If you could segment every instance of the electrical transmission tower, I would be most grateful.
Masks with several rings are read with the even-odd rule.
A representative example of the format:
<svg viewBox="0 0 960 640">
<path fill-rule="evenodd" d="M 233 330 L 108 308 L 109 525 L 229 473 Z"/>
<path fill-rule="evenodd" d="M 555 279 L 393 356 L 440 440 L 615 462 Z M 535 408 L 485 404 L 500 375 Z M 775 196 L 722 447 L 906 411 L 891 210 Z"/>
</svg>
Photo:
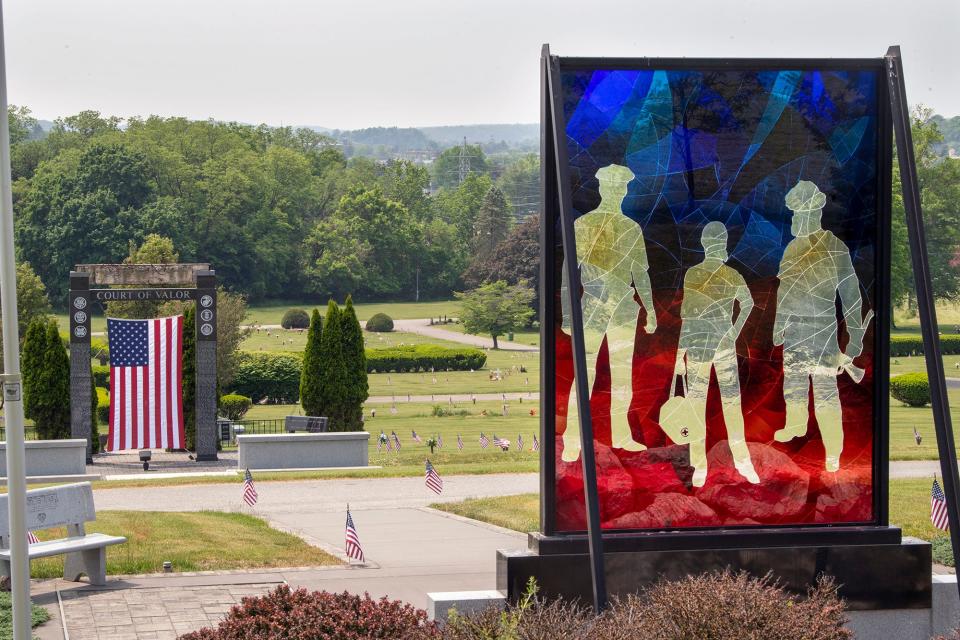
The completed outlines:
<svg viewBox="0 0 960 640">
<path fill-rule="evenodd" d="M 467 154 L 467 142 L 465 136 L 461 145 L 459 156 L 459 161 L 458 184 L 462 184 L 468 175 L 470 168 L 469 158 Z"/>
</svg>

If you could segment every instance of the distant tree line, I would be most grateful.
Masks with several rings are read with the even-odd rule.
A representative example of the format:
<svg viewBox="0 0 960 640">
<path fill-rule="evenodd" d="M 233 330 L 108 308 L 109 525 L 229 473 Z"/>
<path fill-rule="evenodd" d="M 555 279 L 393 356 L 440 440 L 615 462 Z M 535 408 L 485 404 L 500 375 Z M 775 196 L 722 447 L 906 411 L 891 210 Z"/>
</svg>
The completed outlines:
<svg viewBox="0 0 960 640">
<path fill-rule="evenodd" d="M 267 298 L 301 298 L 306 294 L 343 299 L 349 292 L 359 299 L 398 299 L 446 297 L 464 286 L 462 276 L 477 256 L 489 257 L 492 248 L 509 234 L 516 219 L 536 209 L 539 174 L 535 156 L 522 156 L 507 164 L 489 162 L 479 147 L 472 148 L 469 168 L 462 182 L 459 167 L 460 146 L 442 154 L 432 168 L 404 160 L 380 162 L 360 157 L 348 159 L 332 139 L 311 130 L 159 117 L 120 119 L 89 111 L 56 120 L 46 136 L 37 135 L 38 125 L 25 107 L 11 107 L 10 114 L 18 260 L 31 263 L 57 308 L 65 304 L 68 273 L 75 263 L 120 262 L 152 233 L 170 239 L 181 261 L 211 262 L 225 288 L 256 300 Z M 451 180 L 450 162 L 456 162 L 457 174 Z"/>
</svg>

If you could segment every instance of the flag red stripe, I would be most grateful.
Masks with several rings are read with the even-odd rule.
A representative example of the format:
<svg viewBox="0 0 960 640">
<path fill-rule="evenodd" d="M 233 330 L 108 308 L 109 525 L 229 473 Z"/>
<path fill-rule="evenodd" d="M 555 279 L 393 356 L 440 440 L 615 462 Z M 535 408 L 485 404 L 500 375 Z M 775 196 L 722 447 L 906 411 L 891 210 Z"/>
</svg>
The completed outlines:
<svg viewBox="0 0 960 640">
<path fill-rule="evenodd" d="M 166 381 L 165 389 L 166 401 L 165 411 L 166 415 L 166 428 L 165 439 L 168 447 L 172 447 L 174 443 L 173 428 L 173 406 L 174 388 L 172 384 L 172 370 L 170 366 L 173 355 L 172 335 L 173 319 L 169 318 L 164 320 L 166 327 L 166 339 L 164 344 L 165 358 L 167 365 L 162 373 Z"/>
<path fill-rule="evenodd" d="M 115 404 L 119 398 L 116 392 L 115 375 L 115 368 L 111 367 L 109 372 L 110 376 L 110 380 L 109 397 L 112 404 L 108 417 L 109 436 L 107 442 L 107 451 L 111 451 L 117 449 L 114 439 L 116 433 L 114 425 L 114 412 Z"/>
<path fill-rule="evenodd" d="M 153 415 L 153 424 L 151 430 L 151 442 L 153 447 L 160 446 L 164 438 L 160 435 L 161 423 L 161 411 L 162 401 L 160 376 L 164 374 L 159 365 L 161 361 L 160 352 L 161 330 L 161 324 L 162 320 L 154 320 L 152 324 L 154 339 L 154 357 L 159 366 L 154 371 L 152 378 L 153 382 L 151 392 L 151 396 L 154 408 Z"/>
<path fill-rule="evenodd" d="M 176 370 L 177 381 L 175 389 L 178 390 L 175 400 L 177 409 L 176 413 L 177 417 L 176 425 L 177 429 L 174 435 L 174 448 L 182 448 L 185 446 L 184 437 L 183 411 L 182 402 L 182 361 L 183 339 L 183 318 L 180 316 L 175 319 L 175 326 L 174 330 L 177 337 L 176 343 L 177 347 L 176 352 L 176 359 L 177 363 Z"/>
</svg>

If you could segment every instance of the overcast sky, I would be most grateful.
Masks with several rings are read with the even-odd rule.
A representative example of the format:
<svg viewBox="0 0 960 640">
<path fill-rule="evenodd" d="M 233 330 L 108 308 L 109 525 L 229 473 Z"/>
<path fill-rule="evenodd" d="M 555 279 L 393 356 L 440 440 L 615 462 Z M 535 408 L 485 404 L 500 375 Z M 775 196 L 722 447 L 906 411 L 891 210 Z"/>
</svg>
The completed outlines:
<svg viewBox="0 0 960 640">
<path fill-rule="evenodd" d="M 872 57 L 882 55 L 890 44 L 902 45 L 910 103 L 922 102 L 949 117 L 960 113 L 960 4 L 955 0 L 805 0 L 580 0 L 481 0 L 7 0 L 4 4 L 10 101 L 30 107 L 36 116 L 48 119 L 90 108 L 118 116 L 158 114 L 273 124 L 319 125 L 334 128 L 489 123 L 536 122 L 539 116 L 538 62 L 541 43 L 549 42 L 558 55 L 766 57 Z"/>
</svg>

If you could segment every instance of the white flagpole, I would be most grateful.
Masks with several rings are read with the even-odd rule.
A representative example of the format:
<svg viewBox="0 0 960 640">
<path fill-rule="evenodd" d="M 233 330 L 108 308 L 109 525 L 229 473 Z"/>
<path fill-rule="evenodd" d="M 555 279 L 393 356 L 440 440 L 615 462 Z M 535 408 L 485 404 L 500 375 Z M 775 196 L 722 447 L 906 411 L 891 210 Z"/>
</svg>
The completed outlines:
<svg viewBox="0 0 960 640">
<path fill-rule="evenodd" d="M 0 307 L 2 311 L 3 355 L 4 371 L 3 379 L 4 416 L 6 431 L 6 443 L 11 562 L 11 580 L 14 640 L 31 640 L 30 573 L 25 515 L 26 497 L 24 438 L 24 418 L 21 387 L 17 304 L 16 295 L 16 269 L 14 251 L 14 234 L 10 158 L 10 144 L 2 5 L 0 0 Z"/>
</svg>

